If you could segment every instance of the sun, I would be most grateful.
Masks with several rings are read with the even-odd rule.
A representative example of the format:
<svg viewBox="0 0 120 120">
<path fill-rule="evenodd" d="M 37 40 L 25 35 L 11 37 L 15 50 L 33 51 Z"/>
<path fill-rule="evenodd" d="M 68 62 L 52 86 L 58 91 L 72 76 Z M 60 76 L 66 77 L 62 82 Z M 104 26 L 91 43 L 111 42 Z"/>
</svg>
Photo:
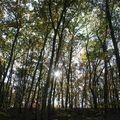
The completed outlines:
<svg viewBox="0 0 120 120">
<path fill-rule="evenodd" d="M 57 77 L 55 78 L 60 77 L 60 71 L 58 70 L 57 69 L 54 73 L 54 76 Z"/>
</svg>

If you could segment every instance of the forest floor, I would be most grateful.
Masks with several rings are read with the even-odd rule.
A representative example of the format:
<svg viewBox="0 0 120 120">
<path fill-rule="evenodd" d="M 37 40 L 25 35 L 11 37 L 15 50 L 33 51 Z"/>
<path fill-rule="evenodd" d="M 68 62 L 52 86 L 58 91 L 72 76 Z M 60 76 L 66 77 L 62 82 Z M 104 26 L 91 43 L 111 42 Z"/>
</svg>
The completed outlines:
<svg viewBox="0 0 120 120">
<path fill-rule="evenodd" d="M 68 109 L 67 111 L 63 109 L 56 109 L 54 113 L 55 114 L 51 114 L 51 120 L 120 120 L 120 111 L 111 109 L 108 110 L 106 118 L 104 118 L 104 114 L 103 110 L 99 110 L 87 109 Z M 31 111 L 30 110 L 26 112 L 23 110 L 21 113 L 19 110 L 13 109 L 11 109 L 5 112 L 1 111 L 0 112 L 0 120 L 39 120 L 40 115 L 40 111 L 36 112 L 38 113 L 38 117 L 35 113 L 35 110 Z"/>
</svg>

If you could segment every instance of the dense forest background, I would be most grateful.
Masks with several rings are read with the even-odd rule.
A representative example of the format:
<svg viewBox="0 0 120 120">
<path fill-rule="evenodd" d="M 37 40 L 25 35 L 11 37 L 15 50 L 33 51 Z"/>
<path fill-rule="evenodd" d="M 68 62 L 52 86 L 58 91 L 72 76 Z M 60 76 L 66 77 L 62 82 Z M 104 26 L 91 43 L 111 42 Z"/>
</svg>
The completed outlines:
<svg viewBox="0 0 120 120">
<path fill-rule="evenodd" d="M 28 111 L 34 111 L 35 116 L 35 120 L 47 120 L 51 119 L 51 114 L 57 110 L 75 110 L 84 109 L 100 110 L 104 111 L 104 118 L 107 114 L 108 109 L 114 109 L 119 110 L 120 106 L 120 0 L 0 0 L 0 111 L 5 112 L 8 110 L 19 111 L 19 114 L 24 113 L 24 118 Z M 64 120 L 72 120 L 67 118 Z M 87 118 L 82 120 L 88 120 Z"/>
</svg>

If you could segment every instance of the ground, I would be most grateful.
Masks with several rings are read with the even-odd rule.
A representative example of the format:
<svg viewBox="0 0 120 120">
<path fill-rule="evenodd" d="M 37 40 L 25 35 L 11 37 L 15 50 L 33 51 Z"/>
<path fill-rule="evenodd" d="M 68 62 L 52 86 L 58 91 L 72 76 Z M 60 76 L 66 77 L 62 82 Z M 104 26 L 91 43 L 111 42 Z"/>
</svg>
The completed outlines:
<svg viewBox="0 0 120 120">
<path fill-rule="evenodd" d="M 103 110 L 86 109 L 67 109 L 69 110 L 61 109 L 56 109 L 54 113 L 55 114 L 51 114 L 51 120 L 120 120 L 120 110 L 110 109 L 108 110 L 107 114 L 107 118 L 104 118 L 104 114 Z M 15 109 L 11 109 L 7 111 L 0 111 L 0 120 L 38 120 L 35 118 L 39 118 L 37 119 L 39 120 L 40 115 L 40 111 L 36 112 L 38 113 L 38 117 L 35 113 L 35 110 L 29 111 L 31 110 L 27 110 L 26 113 L 23 109 L 21 113 L 19 110 Z"/>
</svg>

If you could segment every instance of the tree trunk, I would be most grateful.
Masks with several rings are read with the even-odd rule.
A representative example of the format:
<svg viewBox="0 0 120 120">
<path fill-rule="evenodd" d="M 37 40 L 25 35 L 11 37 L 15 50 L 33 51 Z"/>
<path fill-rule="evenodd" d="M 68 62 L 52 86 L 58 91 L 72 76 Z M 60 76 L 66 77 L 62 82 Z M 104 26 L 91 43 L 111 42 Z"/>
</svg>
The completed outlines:
<svg viewBox="0 0 120 120">
<path fill-rule="evenodd" d="M 110 11 L 109 2 L 109 0 L 106 0 L 106 16 L 108 21 L 110 32 L 110 33 L 112 40 L 114 48 L 114 53 L 116 57 L 116 62 L 119 74 L 119 83 L 120 81 L 120 59 L 119 50 L 117 44 L 117 42 L 115 36 L 114 29 L 112 23 L 112 19 Z"/>
</svg>

